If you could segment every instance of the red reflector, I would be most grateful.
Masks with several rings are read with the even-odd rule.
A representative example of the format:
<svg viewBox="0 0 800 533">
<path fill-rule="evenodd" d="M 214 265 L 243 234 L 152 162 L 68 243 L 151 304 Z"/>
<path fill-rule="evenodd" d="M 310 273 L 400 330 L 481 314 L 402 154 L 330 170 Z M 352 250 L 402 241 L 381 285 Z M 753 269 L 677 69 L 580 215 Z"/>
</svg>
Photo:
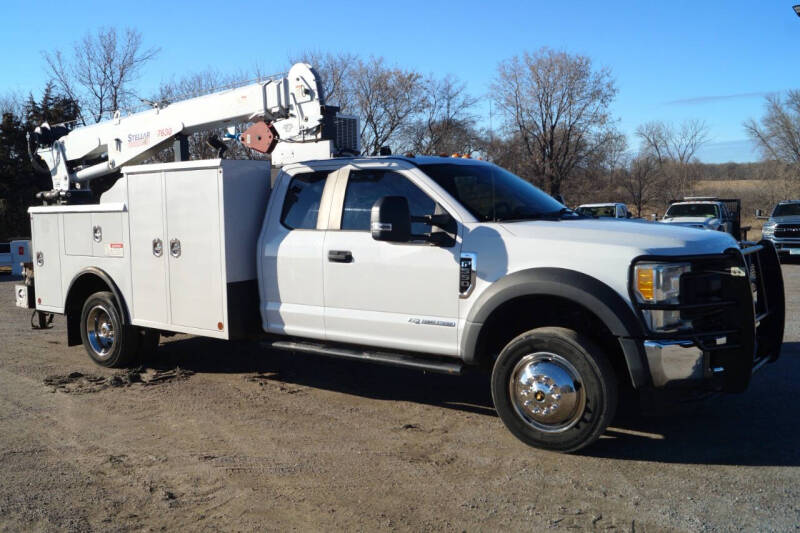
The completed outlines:
<svg viewBox="0 0 800 533">
<path fill-rule="evenodd" d="M 21 247 L 18 247 L 18 255 L 23 256 L 25 254 L 25 250 L 23 246 L 19 246 Z"/>
<path fill-rule="evenodd" d="M 41 304 L 41 298 L 38 298 L 37 301 L 37 303 Z"/>
<path fill-rule="evenodd" d="M 123 248 L 123 243 L 111 243 L 110 246 L 110 248 L 117 249 Z"/>
</svg>

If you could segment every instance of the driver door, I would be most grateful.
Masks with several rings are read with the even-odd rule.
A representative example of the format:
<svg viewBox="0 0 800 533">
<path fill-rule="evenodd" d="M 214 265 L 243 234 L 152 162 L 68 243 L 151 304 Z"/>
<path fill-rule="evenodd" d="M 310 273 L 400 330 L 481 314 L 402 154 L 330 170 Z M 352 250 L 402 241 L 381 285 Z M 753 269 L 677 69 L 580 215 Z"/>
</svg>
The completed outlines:
<svg viewBox="0 0 800 533">
<path fill-rule="evenodd" d="M 414 182 L 414 176 L 399 167 L 384 162 L 373 165 L 359 165 L 342 172 L 336 187 L 323 249 L 326 336 L 328 340 L 387 348 L 454 356 L 458 354 L 457 342 L 459 299 L 459 239 L 451 247 L 435 246 L 421 240 L 410 243 L 393 243 L 373 240 L 370 230 L 370 215 L 373 203 L 383 196 L 404 196 L 408 201 L 412 216 L 431 215 L 437 208 L 437 201 Z M 412 234 L 431 232 L 431 226 L 420 223 L 412 223 Z"/>
</svg>

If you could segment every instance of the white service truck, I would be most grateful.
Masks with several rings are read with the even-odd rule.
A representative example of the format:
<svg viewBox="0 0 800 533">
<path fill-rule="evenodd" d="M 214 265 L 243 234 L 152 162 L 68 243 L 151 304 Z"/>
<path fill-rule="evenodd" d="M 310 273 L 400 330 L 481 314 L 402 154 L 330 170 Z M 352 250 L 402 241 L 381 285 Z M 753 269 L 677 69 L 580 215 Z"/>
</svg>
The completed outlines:
<svg viewBox="0 0 800 533">
<path fill-rule="evenodd" d="M 140 165 L 114 165 L 116 181 L 95 203 L 74 204 L 77 167 L 67 168 L 67 180 L 44 195 L 61 203 L 31 208 L 34 263 L 30 278 L 39 311 L 66 315 L 69 345 L 83 344 L 95 363 L 112 367 L 131 364 L 157 345 L 160 332 L 181 332 L 223 339 L 259 338 L 274 348 L 457 374 L 472 366 L 491 370 L 491 392 L 499 416 L 514 435 L 532 446 L 567 452 L 589 445 L 601 435 L 614 416 L 621 385 L 643 390 L 682 388 L 737 392 L 745 390 L 755 368 L 779 357 L 784 327 L 784 295 L 780 266 L 772 243 L 764 242 L 743 248 L 730 235 L 672 226 L 587 218 L 572 211 L 526 181 L 491 163 L 463 158 L 431 157 L 364 157 L 342 154 L 358 146 L 343 146 L 341 129 L 353 125 L 338 119 L 330 141 L 324 132 L 334 114 L 317 113 L 321 121 L 301 139 L 279 141 L 297 152 L 294 163 L 284 156 L 280 170 L 263 161 L 217 159 Z M 298 112 L 291 99 L 269 128 L 280 140 L 281 120 L 294 120 Z M 50 151 L 94 126 L 37 145 L 45 163 Z M 323 105 L 311 69 L 305 69 L 303 86 Z M 158 113 L 149 112 L 152 129 L 159 127 Z M 111 139 L 125 134 L 125 117 Z M 306 159 L 303 150 L 324 152 Z"/>
</svg>

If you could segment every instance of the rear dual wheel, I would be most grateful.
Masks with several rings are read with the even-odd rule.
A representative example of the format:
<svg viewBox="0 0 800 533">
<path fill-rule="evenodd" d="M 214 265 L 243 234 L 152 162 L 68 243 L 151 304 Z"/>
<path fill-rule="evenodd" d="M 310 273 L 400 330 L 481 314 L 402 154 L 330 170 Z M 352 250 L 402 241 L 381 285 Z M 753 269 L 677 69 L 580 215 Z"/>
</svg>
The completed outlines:
<svg viewBox="0 0 800 533">
<path fill-rule="evenodd" d="M 82 341 L 87 352 L 94 362 L 104 367 L 117 368 L 133 366 L 149 355 L 156 349 L 159 339 L 158 331 L 123 324 L 119 308 L 113 294 L 107 291 L 93 293 L 84 303 L 80 320 Z"/>
<path fill-rule="evenodd" d="M 563 452 L 574 452 L 591 444 L 599 438 L 611 421 L 616 411 L 618 390 L 614 371 L 603 353 L 590 339 L 570 329 L 553 327 L 529 330 L 509 342 L 497 358 L 493 369 L 491 383 L 493 400 L 499 416 L 507 427 L 517 438 L 534 447 Z"/>
</svg>

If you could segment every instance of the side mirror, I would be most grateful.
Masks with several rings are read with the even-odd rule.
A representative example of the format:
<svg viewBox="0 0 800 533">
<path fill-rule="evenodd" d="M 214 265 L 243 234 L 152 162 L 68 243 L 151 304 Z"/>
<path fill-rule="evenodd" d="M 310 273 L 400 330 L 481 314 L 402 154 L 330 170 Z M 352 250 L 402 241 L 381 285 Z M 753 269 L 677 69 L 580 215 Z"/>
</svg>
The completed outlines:
<svg viewBox="0 0 800 533">
<path fill-rule="evenodd" d="M 626 212 L 626 214 L 625 218 L 632 218 L 632 216 L 631 212 Z"/>
<path fill-rule="evenodd" d="M 755 211 L 755 215 L 757 219 L 767 219 L 770 218 L 764 215 L 762 210 L 760 209 L 756 209 Z"/>
<path fill-rule="evenodd" d="M 411 238 L 411 220 L 410 211 L 407 199 L 401 196 L 386 196 L 377 200 L 371 210 L 370 228 L 373 239 L 381 241 L 396 242 L 409 242 Z"/>
</svg>

